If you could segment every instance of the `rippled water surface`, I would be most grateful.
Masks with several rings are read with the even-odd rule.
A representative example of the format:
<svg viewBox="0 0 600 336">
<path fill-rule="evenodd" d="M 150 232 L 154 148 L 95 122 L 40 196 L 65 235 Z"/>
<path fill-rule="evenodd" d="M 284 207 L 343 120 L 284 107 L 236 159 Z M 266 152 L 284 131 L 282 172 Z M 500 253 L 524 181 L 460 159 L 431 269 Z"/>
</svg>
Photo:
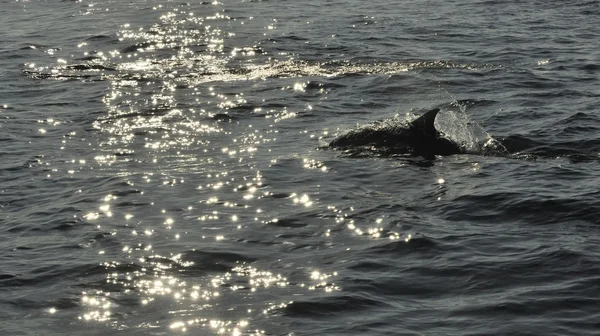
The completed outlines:
<svg viewBox="0 0 600 336">
<path fill-rule="evenodd" d="M 600 27 L 600 4 L 596 1 L 247 1 L 183 2 L 160 0 L 102 1 L 4 1 L 0 7 L 0 329 L 2 335 L 598 335 L 600 331 L 600 155 Z M 379 120 L 408 120 L 432 108 L 441 108 L 436 127 L 470 150 L 463 154 L 428 159 L 384 155 L 376 150 L 356 155 L 326 147 L 327 143 L 344 131 Z M 490 143 L 503 151 L 484 149 Z"/>
</svg>

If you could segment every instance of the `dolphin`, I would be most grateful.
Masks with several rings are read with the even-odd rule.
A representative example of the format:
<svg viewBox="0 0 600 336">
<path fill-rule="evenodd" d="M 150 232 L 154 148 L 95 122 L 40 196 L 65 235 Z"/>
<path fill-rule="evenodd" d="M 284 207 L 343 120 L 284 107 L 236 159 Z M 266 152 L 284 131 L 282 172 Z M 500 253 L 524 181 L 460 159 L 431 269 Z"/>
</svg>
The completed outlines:
<svg viewBox="0 0 600 336">
<path fill-rule="evenodd" d="M 425 113 L 412 122 L 400 122 L 380 121 L 345 132 L 334 139 L 329 143 L 329 147 L 346 150 L 353 152 L 368 151 L 396 155 L 419 156 L 428 159 L 434 159 L 436 155 L 444 156 L 465 153 L 465 149 L 435 128 L 434 123 L 436 117 L 440 110 L 436 108 Z"/>
</svg>

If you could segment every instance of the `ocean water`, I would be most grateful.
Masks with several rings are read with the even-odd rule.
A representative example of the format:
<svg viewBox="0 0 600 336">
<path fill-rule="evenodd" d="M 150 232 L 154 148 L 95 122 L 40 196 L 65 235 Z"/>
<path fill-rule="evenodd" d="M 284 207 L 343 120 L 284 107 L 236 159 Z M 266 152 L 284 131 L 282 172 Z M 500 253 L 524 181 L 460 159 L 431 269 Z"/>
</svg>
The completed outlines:
<svg viewBox="0 0 600 336">
<path fill-rule="evenodd" d="M 168 1 L 164 0 L 92 1 L 1 0 L 0 10 L 0 335 L 600 335 L 600 77 L 600 3 L 596 1 L 244 1 Z M 427 159 L 368 154 L 357 156 L 325 146 L 339 133 L 377 120 L 410 119 L 432 108 L 441 108 L 436 127 L 471 150 L 465 154 Z"/>
</svg>

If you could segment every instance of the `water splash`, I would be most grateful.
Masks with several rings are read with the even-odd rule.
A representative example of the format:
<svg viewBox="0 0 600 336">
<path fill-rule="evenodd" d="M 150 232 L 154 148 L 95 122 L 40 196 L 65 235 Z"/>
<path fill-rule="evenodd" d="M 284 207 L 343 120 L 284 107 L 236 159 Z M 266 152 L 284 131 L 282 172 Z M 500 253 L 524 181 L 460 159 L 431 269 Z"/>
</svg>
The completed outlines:
<svg viewBox="0 0 600 336">
<path fill-rule="evenodd" d="M 496 154 L 501 153 L 508 154 L 507 149 L 478 123 L 472 119 L 471 113 L 468 110 L 468 101 L 460 101 L 454 98 L 438 116 L 435 121 L 436 128 L 445 134 L 449 138 L 462 146 L 468 153 L 485 154 Z"/>
</svg>

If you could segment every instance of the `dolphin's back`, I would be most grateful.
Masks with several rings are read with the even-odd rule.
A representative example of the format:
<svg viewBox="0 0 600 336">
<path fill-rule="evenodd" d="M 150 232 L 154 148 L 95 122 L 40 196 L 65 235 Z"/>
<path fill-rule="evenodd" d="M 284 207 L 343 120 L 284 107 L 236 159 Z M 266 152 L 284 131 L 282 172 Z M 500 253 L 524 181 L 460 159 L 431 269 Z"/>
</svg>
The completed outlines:
<svg viewBox="0 0 600 336">
<path fill-rule="evenodd" d="M 430 158 L 436 155 L 447 155 L 456 154 L 464 152 L 460 146 L 447 138 L 435 129 L 434 122 L 436 117 L 440 110 L 438 109 L 432 109 L 410 123 L 398 121 L 380 121 L 345 132 L 330 142 L 329 146 L 333 148 L 350 149 L 373 149 L 379 152 L 395 154 L 405 154 Z"/>
<path fill-rule="evenodd" d="M 409 130 L 408 125 L 404 124 L 398 125 L 393 125 L 389 122 L 384 124 L 385 123 L 381 123 L 372 124 L 348 131 L 342 134 L 329 143 L 330 147 L 343 148 L 349 147 L 366 146 L 372 145 L 377 146 L 387 146 L 397 144 L 399 140 L 407 137 Z"/>
</svg>

